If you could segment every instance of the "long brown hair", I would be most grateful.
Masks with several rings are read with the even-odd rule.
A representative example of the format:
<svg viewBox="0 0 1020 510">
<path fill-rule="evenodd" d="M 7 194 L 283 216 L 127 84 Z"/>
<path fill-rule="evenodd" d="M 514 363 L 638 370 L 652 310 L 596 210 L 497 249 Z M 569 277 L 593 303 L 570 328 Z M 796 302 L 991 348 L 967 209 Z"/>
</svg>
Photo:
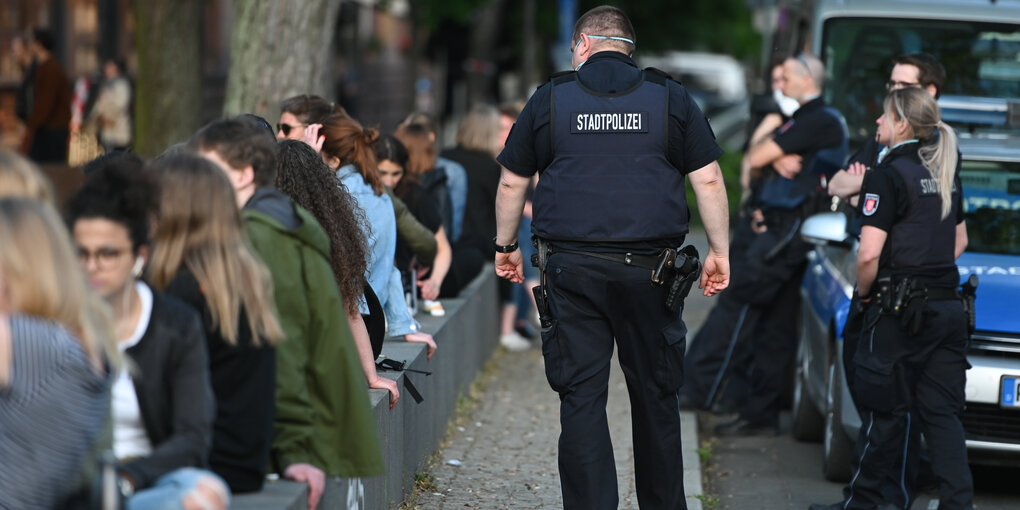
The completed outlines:
<svg viewBox="0 0 1020 510">
<path fill-rule="evenodd" d="M 330 238 L 331 251 L 330 262 L 339 289 L 349 313 L 356 313 L 364 291 L 368 252 L 367 234 L 369 224 L 355 198 L 349 194 L 343 184 L 309 145 L 301 141 L 284 140 L 279 143 L 276 178 L 276 187 L 289 196 L 299 205 L 311 212 Z"/>
<path fill-rule="evenodd" d="M 272 282 L 269 272 L 245 241 L 240 214 L 232 186 L 220 169 L 204 158 L 190 154 L 173 154 L 156 160 L 151 167 L 159 177 L 162 195 L 159 223 L 153 244 L 155 248 L 149 268 L 151 281 L 156 288 L 165 290 L 183 264 L 191 271 L 197 280 L 211 312 L 213 324 L 228 343 L 236 345 L 242 307 L 246 314 L 255 346 L 265 340 L 271 345 L 284 338 L 284 333 L 278 319 L 272 292 Z"/>
<path fill-rule="evenodd" d="M 411 176 L 416 182 L 421 175 L 434 169 L 436 165 L 437 155 L 436 148 L 426 127 L 419 124 L 405 124 L 399 126 L 394 136 L 404 145 L 408 154 L 408 162 L 405 166 L 405 178 Z"/>
<path fill-rule="evenodd" d="M 379 137 L 379 131 L 373 128 L 364 128 L 359 122 L 348 116 L 335 113 L 326 119 L 320 132 L 325 138 L 322 151 L 325 156 L 338 158 L 341 165 L 352 164 L 362 176 L 365 182 L 372 187 L 376 195 L 380 195 L 384 192 L 383 185 L 378 174 L 377 163 L 372 147 Z"/>
<path fill-rule="evenodd" d="M 84 351 L 97 371 L 101 371 L 105 360 L 113 369 L 120 369 L 122 358 L 117 348 L 111 313 L 105 302 L 88 287 L 67 231 L 58 215 L 51 206 L 28 198 L 12 197 L 0 198 L 0 270 L 10 304 L 15 311 L 61 323 L 78 338 Z"/>
</svg>

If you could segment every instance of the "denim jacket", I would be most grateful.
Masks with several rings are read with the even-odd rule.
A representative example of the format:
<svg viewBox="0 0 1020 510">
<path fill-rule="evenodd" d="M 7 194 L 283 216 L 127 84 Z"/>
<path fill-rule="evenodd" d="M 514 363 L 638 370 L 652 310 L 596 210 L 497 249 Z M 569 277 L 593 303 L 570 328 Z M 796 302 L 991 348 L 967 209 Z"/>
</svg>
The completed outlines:
<svg viewBox="0 0 1020 510">
<path fill-rule="evenodd" d="M 445 170 L 447 179 L 446 183 L 450 197 L 450 203 L 453 215 L 452 222 L 452 228 L 450 234 L 450 241 L 453 242 L 459 240 L 463 222 L 467 197 L 467 176 L 466 171 L 460 163 L 443 157 L 438 157 L 436 163 L 436 168 Z"/>
<path fill-rule="evenodd" d="M 401 336 L 419 331 L 420 326 L 410 313 L 404 300 L 400 274 L 394 265 L 394 258 L 397 235 L 393 206 L 390 198 L 387 194 L 377 195 L 353 165 L 346 165 L 337 170 L 337 176 L 364 211 L 370 227 L 370 232 L 365 232 L 368 241 L 370 256 L 368 261 L 366 278 L 382 304 L 388 325 L 388 336 Z M 362 300 L 361 313 L 368 313 L 367 306 Z"/>
</svg>

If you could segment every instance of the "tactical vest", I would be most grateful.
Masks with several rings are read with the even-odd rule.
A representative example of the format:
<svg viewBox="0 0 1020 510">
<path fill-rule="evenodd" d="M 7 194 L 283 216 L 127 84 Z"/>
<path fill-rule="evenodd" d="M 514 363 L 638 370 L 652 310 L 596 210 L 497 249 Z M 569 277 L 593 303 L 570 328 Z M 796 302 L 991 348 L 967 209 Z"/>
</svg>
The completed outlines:
<svg viewBox="0 0 1020 510">
<path fill-rule="evenodd" d="M 891 169 L 882 171 L 896 171 L 906 186 L 908 201 L 906 215 L 898 219 L 889 232 L 889 254 L 879 274 L 915 273 L 920 270 L 941 269 L 955 266 L 955 245 L 958 189 L 953 189 L 952 198 L 953 204 L 949 215 L 941 220 L 941 204 L 938 181 L 925 167 L 908 157 L 900 156 L 891 161 Z"/>
<path fill-rule="evenodd" d="M 758 194 L 758 202 L 763 210 L 791 210 L 799 208 L 812 195 L 821 191 L 820 175 L 830 176 L 845 165 L 848 149 L 848 134 L 845 120 L 839 111 L 829 106 L 823 106 L 822 112 L 835 119 L 841 126 L 843 135 L 840 145 L 820 149 L 810 161 L 804 161 L 802 171 L 790 180 L 778 174 L 771 175 L 764 180 Z"/>
<path fill-rule="evenodd" d="M 574 72 L 553 78 L 550 105 L 552 161 L 543 171 L 533 196 L 533 233 L 542 238 L 553 240 L 626 242 L 683 237 L 688 231 L 688 211 L 685 192 L 685 176 L 668 161 L 669 103 L 668 77 L 645 69 L 642 79 L 632 89 L 610 94 L 593 91 L 580 84 Z"/>
</svg>

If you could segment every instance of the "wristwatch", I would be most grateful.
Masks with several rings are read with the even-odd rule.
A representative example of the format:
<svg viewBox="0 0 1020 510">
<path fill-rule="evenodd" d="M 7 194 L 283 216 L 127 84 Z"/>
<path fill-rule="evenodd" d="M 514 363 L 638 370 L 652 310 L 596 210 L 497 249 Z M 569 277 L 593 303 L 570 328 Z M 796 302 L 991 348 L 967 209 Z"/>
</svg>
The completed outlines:
<svg viewBox="0 0 1020 510">
<path fill-rule="evenodd" d="M 515 251 L 519 248 L 519 243 L 515 240 L 512 244 L 503 246 L 497 243 L 497 239 L 495 236 L 493 239 L 493 245 L 496 252 L 503 253 L 511 253 Z"/>
</svg>

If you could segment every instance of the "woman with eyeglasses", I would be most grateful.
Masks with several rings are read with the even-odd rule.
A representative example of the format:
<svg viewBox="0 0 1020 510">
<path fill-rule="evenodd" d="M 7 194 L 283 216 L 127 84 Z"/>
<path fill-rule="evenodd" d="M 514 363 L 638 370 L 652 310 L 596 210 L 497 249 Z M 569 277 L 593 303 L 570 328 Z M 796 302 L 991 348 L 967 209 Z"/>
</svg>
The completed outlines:
<svg viewBox="0 0 1020 510">
<path fill-rule="evenodd" d="M 69 222 L 88 283 L 112 307 L 117 348 L 127 356 L 129 367 L 116 373 L 112 391 L 113 452 L 117 459 L 118 487 L 128 510 L 159 508 L 168 501 L 203 500 L 211 503 L 210 508 L 226 508 L 229 504 L 229 491 L 218 477 L 205 469 L 211 443 L 215 404 L 210 384 L 204 331 L 198 314 L 187 305 L 155 291 L 140 278 L 151 251 L 149 230 L 155 216 L 158 195 L 139 157 L 121 152 L 99 158 L 88 165 L 86 182 L 69 203 Z"/>
<path fill-rule="evenodd" d="M 0 508 L 54 508 L 91 480 L 88 458 L 91 446 L 97 443 L 108 417 L 110 370 L 120 366 L 107 306 L 89 289 L 76 264 L 71 243 L 59 217 L 50 206 L 30 198 L 0 194 L 0 432 Z"/>
</svg>

